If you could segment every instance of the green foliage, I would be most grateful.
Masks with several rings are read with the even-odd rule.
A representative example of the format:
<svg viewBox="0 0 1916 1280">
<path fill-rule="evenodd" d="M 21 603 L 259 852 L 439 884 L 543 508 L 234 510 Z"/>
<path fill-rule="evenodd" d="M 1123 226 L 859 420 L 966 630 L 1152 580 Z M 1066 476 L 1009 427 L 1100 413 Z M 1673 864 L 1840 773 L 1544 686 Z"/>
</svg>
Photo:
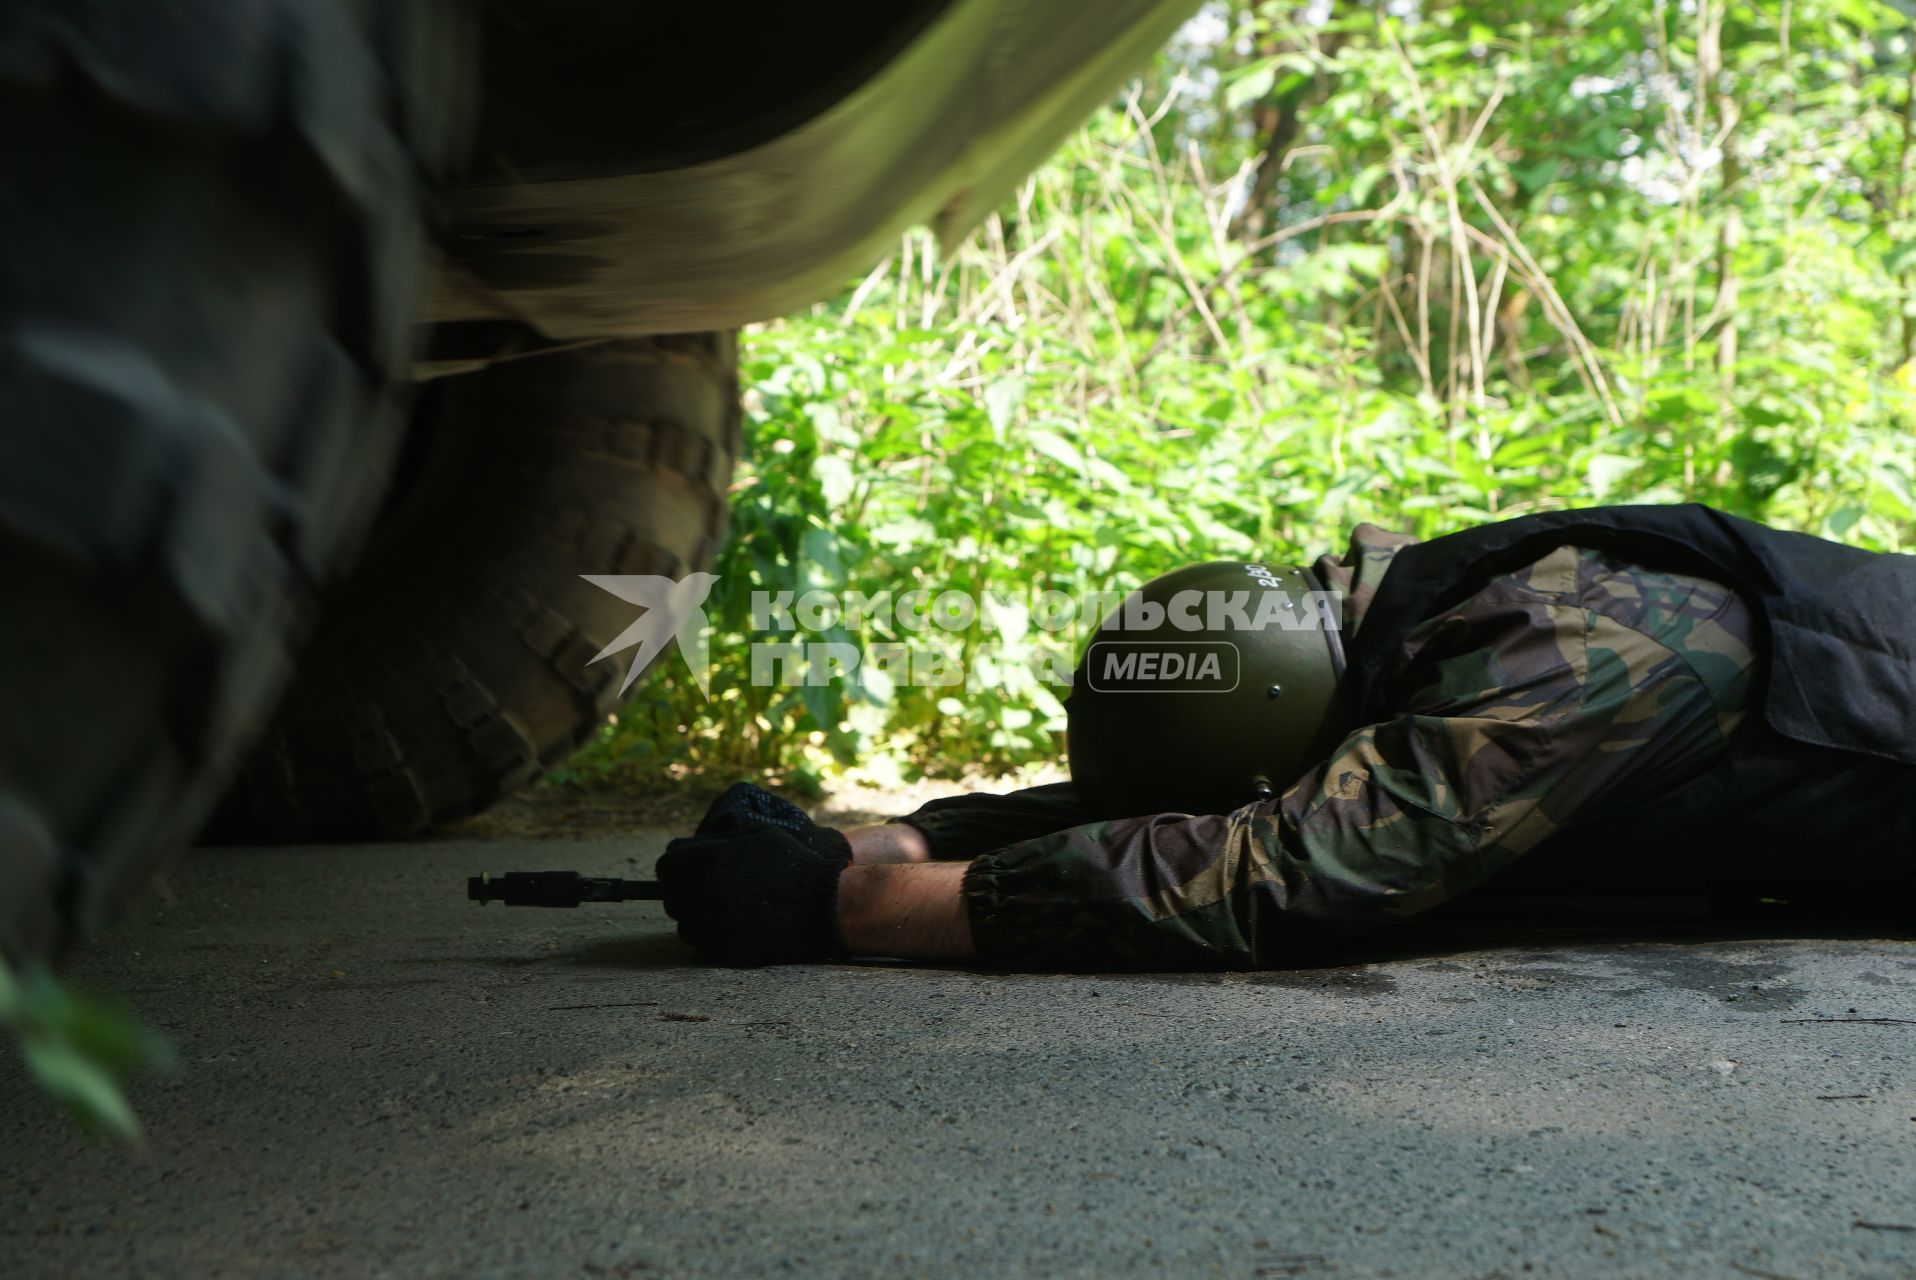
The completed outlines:
<svg viewBox="0 0 1916 1280">
<path fill-rule="evenodd" d="M 1098 116 L 993 219 L 948 255 L 918 233 L 842 298 L 746 335 L 750 446 L 715 594 L 712 701 L 665 667 L 566 776 L 645 770 L 784 771 L 788 784 L 859 764 L 880 777 L 1009 767 L 1059 754 L 1062 707 L 1029 664 L 1070 660 L 1079 635 L 1020 624 L 931 636 L 974 673 L 966 690 L 851 681 L 793 688 L 753 686 L 748 656 L 752 627 L 753 590 L 1117 590 L 1191 559 L 1257 556 L 1283 562 L 1337 548 L 1357 520 L 1433 535 L 1471 522 L 1594 502 L 1697 500 L 1774 523 L 1890 550 L 1916 542 L 1916 450 L 1910 433 L 1916 254 L 1910 103 L 1916 80 L 1908 21 L 1875 0 L 1644 5 L 1631 0 L 1547 0 L 1521 6 L 1463 3 L 1403 18 L 1372 4 L 1218 11 L 1183 35 L 1124 100 Z M 905 635 L 843 624 L 825 636 L 869 645 Z"/>
<path fill-rule="evenodd" d="M 123 1081 L 142 1069 L 172 1070 L 177 1060 L 171 1045 L 118 1005 L 76 995 L 38 966 L 18 973 L 0 959 L 0 1026 L 9 1029 L 31 1074 L 51 1094 L 62 1101 L 87 1126 L 128 1139 L 139 1137 L 140 1127 L 122 1092 Z"/>
</svg>

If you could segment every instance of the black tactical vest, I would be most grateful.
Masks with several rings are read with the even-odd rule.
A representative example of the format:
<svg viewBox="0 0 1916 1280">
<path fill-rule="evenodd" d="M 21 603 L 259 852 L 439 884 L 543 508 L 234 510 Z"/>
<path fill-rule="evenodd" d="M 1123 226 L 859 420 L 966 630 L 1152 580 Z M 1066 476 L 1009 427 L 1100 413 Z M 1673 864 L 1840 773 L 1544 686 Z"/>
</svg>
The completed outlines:
<svg viewBox="0 0 1916 1280">
<path fill-rule="evenodd" d="M 1526 517 L 1442 537 L 1398 551 L 1350 647 L 1345 687 L 1361 724 L 1389 718 L 1404 638 L 1416 625 L 1460 603 L 1498 574 L 1519 570 L 1564 544 L 1601 550 L 1646 567 L 1701 576 L 1736 589 L 1758 609 L 1768 639 L 1755 693 L 1761 713 L 1748 716 L 1721 763 L 1710 773 L 1656 801 L 1587 818 L 1498 874 L 1491 883 L 1506 889 L 1627 881 L 1647 888 L 1693 886 L 1762 892 L 1807 886 L 1838 888 L 1916 881 L 1916 557 L 1866 552 L 1805 535 L 1773 530 L 1699 505 L 1596 508 Z"/>
</svg>

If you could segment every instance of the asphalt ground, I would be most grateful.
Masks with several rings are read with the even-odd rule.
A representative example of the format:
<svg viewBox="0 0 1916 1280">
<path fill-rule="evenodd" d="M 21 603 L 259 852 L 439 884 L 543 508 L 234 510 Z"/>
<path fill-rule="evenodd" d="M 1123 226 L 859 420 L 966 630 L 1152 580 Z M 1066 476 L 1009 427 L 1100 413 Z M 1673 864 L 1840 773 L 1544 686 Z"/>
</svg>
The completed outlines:
<svg viewBox="0 0 1916 1280">
<path fill-rule="evenodd" d="M 1667 923 L 1619 927 L 1525 919 L 1421 927 L 1318 968 L 1256 974 L 1057 976 L 853 963 L 736 972 L 696 965 L 655 903 L 544 911 L 468 905 L 462 879 L 481 870 L 548 869 L 642 876 L 664 839 L 624 838 L 196 852 L 127 922 L 69 966 L 76 983 L 122 993 L 181 1049 L 182 1074 L 133 1086 L 148 1137 L 138 1149 L 86 1137 L 8 1061 L 0 1082 L 0 1276 L 426 1276 L 1119 1276 L 1916 1276 L 1916 941 Z"/>
</svg>

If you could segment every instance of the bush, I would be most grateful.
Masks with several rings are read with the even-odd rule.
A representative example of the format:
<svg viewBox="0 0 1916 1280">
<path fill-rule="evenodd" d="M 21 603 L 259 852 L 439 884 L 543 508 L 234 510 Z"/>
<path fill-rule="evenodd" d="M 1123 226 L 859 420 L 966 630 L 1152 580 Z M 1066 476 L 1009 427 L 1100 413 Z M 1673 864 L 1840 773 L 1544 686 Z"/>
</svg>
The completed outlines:
<svg viewBox="0 0 1916 1280">
<path fill-rule="evenodd" d="M 973 236 L 946 254 L 919 232 L 841 298 L 746 335 L 750 448 L 714 593 L 711 700 L 664 666 L 562 779 L 670 772 L 771 773 L 792 785 L 855 767 L 879 780 L 1007 768 L 1060 755 L 1063 705 L 1039 672 L 1070 662 L 1081 632 L 1033 626 L 1033 593 L 1116 591 L 1192 559 L 1254 557 L 1284 562 L 1339 548 L 1357 520 L 1431 535 L 1472 522 L 1594 502 L 1690 500 L 1872 547 L 1898 549 L 1916 540 L 1916 451 L 1910 431 L 1913 234 L 1906 25 L 1886 5 L 1799 0 L 1791 8 L 1713 3 L 1683 16 L 1618 0 L 1505 9 L 1463 4 L 1405 22 L 1359 6 L 1324 22 L 1274 6 L 1206 16 Z M 752 683 L 751 642 L 788 638 L 753 625 L 753 592 L 903 592 L 918 588 L 1013 596 L 983 627 L 926 636 L 845 621 L 811 638 L 857 645 L 933 641 L 968 673 L 968 687 L 918 687 L 881 678 L 786 687 Z"/>
</svg>

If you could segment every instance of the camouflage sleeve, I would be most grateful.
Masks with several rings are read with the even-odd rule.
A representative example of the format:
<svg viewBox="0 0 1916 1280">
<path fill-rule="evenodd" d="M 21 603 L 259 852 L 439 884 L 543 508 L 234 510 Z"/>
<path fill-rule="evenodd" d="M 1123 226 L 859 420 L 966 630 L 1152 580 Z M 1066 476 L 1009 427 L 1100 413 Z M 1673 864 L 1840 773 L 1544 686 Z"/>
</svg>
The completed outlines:
<svg viewBox="0 0 1916 1280">
<path fill-rule="evenodd" d="M 1519 573 L 1508 575 L 1412 634 L 1392 689 L 1400 715 L 1353 732 L 1334 755 L 1274 800 L 1215 816 L 1159 815 L 1091 823 L 1008 846 L 975 860 L 965 878 L 967 908 L 980 958 L 1010 967 L 1270 967 L 1332 940 L 1427 909 L 1470 888 L 1562 827 L 1669 793 L 1692 780 L 1718 758 L 1747 704 L 1756 643 L 1750 611 L 1732 593 L 1710 582 L 1623 566 L 1597 553 L 1565 547 Z"/>
<path fill-rule="evenodd" d="M 966 859 L 984 851 L 1047 835 L 1084 823 L 1094 816 L 1082 806 L 1071 783 L 1063 781 L 1004 794 L 971 793 L 932 800 L 911 814 L 892 820 L 910 825 L 922 832 L 933 859 Z"/>
</svg>

